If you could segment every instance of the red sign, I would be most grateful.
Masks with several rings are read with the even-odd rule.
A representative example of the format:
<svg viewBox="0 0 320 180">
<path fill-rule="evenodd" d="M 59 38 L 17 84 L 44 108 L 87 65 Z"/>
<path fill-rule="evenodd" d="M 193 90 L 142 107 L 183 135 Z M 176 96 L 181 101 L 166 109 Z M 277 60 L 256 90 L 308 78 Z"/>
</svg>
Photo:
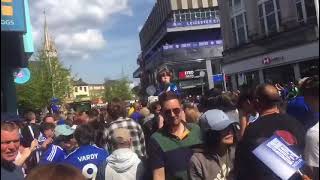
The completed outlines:
<svg viewBox="0 0 320 180">
<path fill-rule="evenodd" d="M 185 79 L 194 78 L 194 71 L 181 71 L 183 72 L 179 72 L 179 79 Z"/>
<path fill-rule="evenodd" d="M 262 61 L 263 64 L 270 64 L 271 62 L 271 58 L 267 57 L 265 57 Z"/>
</svg>

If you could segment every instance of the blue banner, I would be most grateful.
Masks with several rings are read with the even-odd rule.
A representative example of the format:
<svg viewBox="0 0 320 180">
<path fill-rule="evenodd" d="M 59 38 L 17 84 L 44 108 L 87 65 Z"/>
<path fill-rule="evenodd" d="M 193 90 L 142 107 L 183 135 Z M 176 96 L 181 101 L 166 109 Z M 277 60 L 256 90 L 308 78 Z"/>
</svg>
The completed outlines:
<svg viewBox="0 0 320 180">
<path fill-rule="evenodd" d="M 22 32 L 26 32 L 25 13 L 24 4 L 24 0 L 1 0 L 1 31 L 9 31 Z"/>
<path fill-rule="evenodd" d="M 208 40 L 210 41 L 193 42 L 178 44 L 165 45 L 163 46 L 163 50 L 182 49 L 180 48 L 194 48 L 207 47 L 221 45 L 223 44 L 223 41 L 221 40 Z"/>
<path fill-rule="evenodd" d="M 216 19 L 208 19 L 192 21 L 176 22 L 167 22 L 167 28 L 174 28 L 181 27 L 198 26 L 205 25 L 220 24 L 220 19 L 218 18 L 214 18 Z"/>
<path fill-rule="evenodd" d="M 213 82 L 216 83 L 220 83 L 224 81 L 224 79 L 223 74 L 215 74 L 217 75 L 213 75 Z"/>
</svg>

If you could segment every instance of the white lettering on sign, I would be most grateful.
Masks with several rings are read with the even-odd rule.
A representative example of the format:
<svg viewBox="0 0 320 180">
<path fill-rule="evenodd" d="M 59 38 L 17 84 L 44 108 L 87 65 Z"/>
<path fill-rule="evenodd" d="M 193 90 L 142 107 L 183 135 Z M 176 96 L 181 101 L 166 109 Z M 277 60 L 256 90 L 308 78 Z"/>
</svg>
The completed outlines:
<svg viewBox="0 0 320 180">
<path fill-rule="evenodd" d="M 292 166 L 294 164 L 298 164 L 295 162 L 300 161 L 300 157 L 293 152 L 286 146 L 280 141 L 278 139 L 274 139 L 268 143 L 267 146 L 280 157 L 287 163 Z"/>
<path fill-rule="evenodd" d="M 14 20 L 1 20 L 1 25 L 14 25 L 14 23 L 15 25 Z"/>
<path fill-rule="evenodd" d="M 186 78 L 193 78 L 194 76 L 194 71 L 185 71 Z"/>
</svg>

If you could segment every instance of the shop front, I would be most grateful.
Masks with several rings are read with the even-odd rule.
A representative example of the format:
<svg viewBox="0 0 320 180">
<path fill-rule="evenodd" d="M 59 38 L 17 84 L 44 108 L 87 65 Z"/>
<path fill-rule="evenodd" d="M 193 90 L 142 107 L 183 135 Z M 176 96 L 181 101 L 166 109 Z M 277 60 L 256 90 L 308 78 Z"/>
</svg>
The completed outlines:
<svg viewBox="0 0 320 180">
<path fill-rule="evenodd" d="M 208 78 L 205 76 L 201 76 L 201 73 L 199 72 L 203 71 L 206 75 L 206 70 L 204 69 L 197 69 L 195 70 L 179 71 L 178 74 L 178 78 L 177 83 L 179 86 L 181 90 L 183 95 L 187 96 L 188 95 L 201 95 L 207 88 L 208 84 L 206 80 Z"/>
<path fill-rule="evenodd" d="M 242 86 L 248 86 L 253 87 L 259 84 L 266 83 L 285 83 L 297 81 L 303 77 L 307 75 L 317 74 L 319 67 L 319 41 L 315 41 L 315 42 L 283 50 L 271 52 L 267 54 L 261 55 L 247 59 L 234 62 L 226 64 L 222 64 L 222 72 L 230 76 L 231 76 L 231 80 L 232 88 L 228 90 L 234 90 L 238 89 Z M 309 70 L 311 66 L 313 69 Z"/>
</svg>

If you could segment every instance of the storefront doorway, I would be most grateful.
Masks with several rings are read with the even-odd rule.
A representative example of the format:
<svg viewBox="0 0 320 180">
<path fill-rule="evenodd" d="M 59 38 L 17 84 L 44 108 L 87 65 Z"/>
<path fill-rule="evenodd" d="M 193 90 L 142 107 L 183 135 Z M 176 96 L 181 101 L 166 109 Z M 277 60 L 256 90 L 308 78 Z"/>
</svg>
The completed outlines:
<svg viewBox="0 0 320 180">
<path fill-rule="evenodd" d="M 315 60 L 313 60 L 301 62 L 299 64 L 301 76 L 302 78 L 305 77 L 309 77 L 314 75 L 318 75 L 319 73 L 319 59 Z"/>
<path fill-rule="evenodd" d="M 285 66 L 280 66 L 272 68 L 265 69 L 263 70 L 264 78 L 265 82 L 268 83 L 274 84 L 277 83 L 286 84 L 290 82 L 294 82 L 295 81 L 294 70 L 292 65 L 283 65 Z"/>
</svg>

